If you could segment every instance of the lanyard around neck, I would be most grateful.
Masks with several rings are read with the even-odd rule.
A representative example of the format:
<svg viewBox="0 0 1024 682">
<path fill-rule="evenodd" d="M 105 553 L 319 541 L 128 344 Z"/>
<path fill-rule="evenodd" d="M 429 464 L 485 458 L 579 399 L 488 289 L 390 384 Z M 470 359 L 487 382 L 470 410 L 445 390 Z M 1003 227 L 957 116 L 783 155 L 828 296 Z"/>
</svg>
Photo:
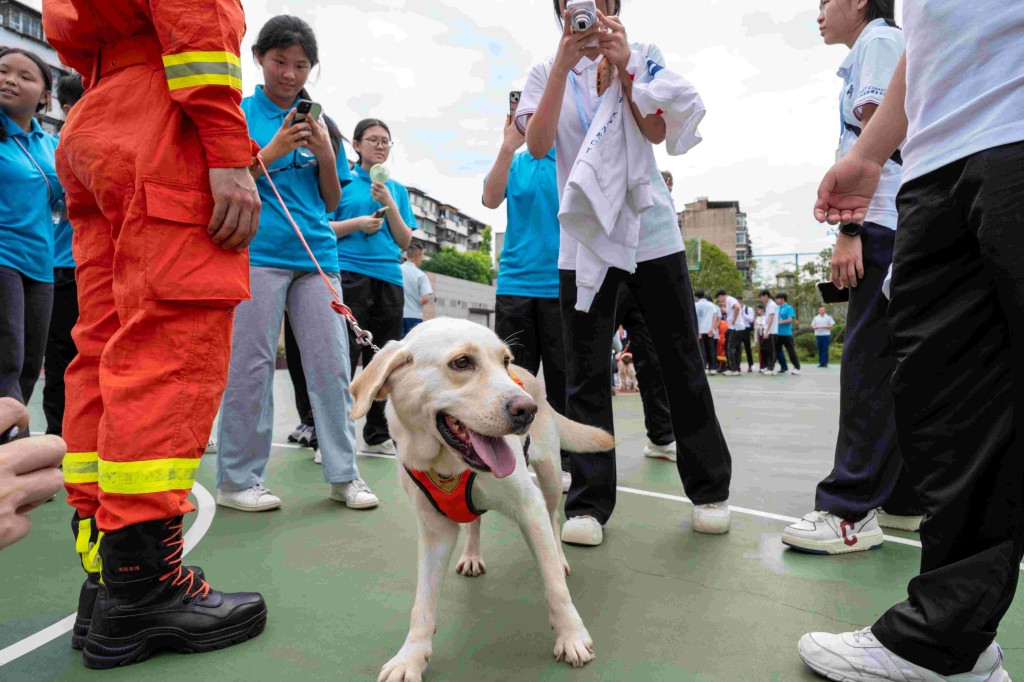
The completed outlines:
<svg viewBox="0 0 1024 682">
<path fill-rule="evenodd" d="M 588 133 L 593 120 L 586 116 L 584 107 L 575 76 L 571 71 L 569 77 L 573 92 L 576 106 L 581 125 L 585 136 Z M 603 94 L 597 98 L 595 109 L 595 115 L 603 100 Z"/>
<path fill-rule="evenodd" d="M 52 191 L 49 180 L 44 171 L 38 163 L 26 148 L 15 136 L 11 136 L 11 138 L 28 158 L 42 176 L 46 185 L 48 193 L 48 204 L 52 204 Z"/>
</svg>

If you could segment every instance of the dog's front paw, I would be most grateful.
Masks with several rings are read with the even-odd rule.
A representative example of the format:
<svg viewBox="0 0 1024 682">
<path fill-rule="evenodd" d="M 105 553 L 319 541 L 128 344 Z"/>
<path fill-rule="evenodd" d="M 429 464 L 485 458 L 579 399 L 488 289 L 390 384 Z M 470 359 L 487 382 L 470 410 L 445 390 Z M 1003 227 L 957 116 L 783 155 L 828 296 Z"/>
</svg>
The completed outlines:
<svg viewBox="0 0 1024 682">
<path fill-rule="evenodd" d="M 556 637 L 556 642 L 554 650 L 555 661 L 564 661 L 576 669 L 584 666 L 595 658 L 593 651 L 593 642 L 587 630 L 581 626 L 578 631 L 573 631 Z"/>
<path fill-rule="evenodd" d="M 427 667 L 431 651 L 430 647 L 416 647 L 412 648 L 405 647 L 383 667 L 378 677 L 378 682 L 422 682 L 423 674 Z"/>
<path fill-rule="evenodd" d="M 486 572 L 486 568 L 482 557 L 478 554 L 463 554 L 460 558 L 456 566 L 456 572 L 461 575 L 469 577 L 476 577 Z"/>
</svg>

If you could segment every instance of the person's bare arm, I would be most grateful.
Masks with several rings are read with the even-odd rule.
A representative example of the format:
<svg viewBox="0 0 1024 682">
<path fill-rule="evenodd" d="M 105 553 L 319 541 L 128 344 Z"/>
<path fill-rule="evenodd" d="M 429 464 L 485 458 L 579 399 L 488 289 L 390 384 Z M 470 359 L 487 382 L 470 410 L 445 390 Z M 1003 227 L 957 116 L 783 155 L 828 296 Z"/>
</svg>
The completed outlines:
<svg viewBox="0 0 1024 682">
<path fill-rule="evenodd" d="M 827 172 L 820 185 L 814 209 L 815 220 L 832 224 L 855 222 L 863 222 L 877 187 L 884 164 L 892 155 L 906 137 L 907 119 L 905 108 L 906 92 L 906 54 L 899 62 L 882 103 L 870 117 L 853 149 Z"/>
<path fill-rule="evenodd" d="M 493 166 L 486 179 L 483 191 L 482 202 L 485 207 L 496 210 L 504 201 L 512 162 L 516 152 L 525 141 L 525 136 L 521 134 L 512 118 L 508 116 L 506 122 L 501 148 Z"/>
<path fill-rule="evenodd" d="M 547 155 L 554 145 L 569 71 L 577 64 L 587 49 L 585 45 L 594 39 L 590 32 L 578 34 L 571 31 L 567 13 L 563 13 L 563 31 L 555 57 L 550 69 L 544 91 L 536 110 L 526 121 L 526 141 L 529 152 L 535 159 L 540 159 Z"/>
<path fill-rule="evenodd" d="M 600 35 L 598 41 L 602 54 L 616 67 L 626 101 L 629 102 L 633 117 L 645 138 L 654 144 L 660 144 L 666 139 L 667 129 L 664 117 L 654 114 L 644 117 L 632 99 L 633 82 L 627 70 L 630 57 L 630 51 L 624 26 L 618 17 L 605 15 L 599 12 L 599 17 L 606 31 Z"/>
</svg>

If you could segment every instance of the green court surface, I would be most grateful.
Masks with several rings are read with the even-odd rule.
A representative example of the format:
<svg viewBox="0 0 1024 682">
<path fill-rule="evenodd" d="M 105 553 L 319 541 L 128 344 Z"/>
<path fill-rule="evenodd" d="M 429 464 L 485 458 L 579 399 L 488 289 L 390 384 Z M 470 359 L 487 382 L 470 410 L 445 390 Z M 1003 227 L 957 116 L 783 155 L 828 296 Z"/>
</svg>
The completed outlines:
<svg viewBox="0 0 1024 682">
<path fill-rule="evenodd" d="M 786 551 L 778 537 L 787 520 L 810 511 L 815 483 L 830 470 L 836 430 L 838 369 L 807 368 L 802 376 L 712 378 L 716 404 L 734 458 L 732 531 L 726 536 L 703 536 L 690 531 L 690 510 L 673 464 L 643 458 L 644 427 L 640 399 L 634 395 L 616 397 L 619 486 L 618 504 L 600 548 L 566 548 L 572 572 L 568 580 L 573 599 L 595 641 L 596 660 L 580 671 L 555 662 L 540 578 L 532 556 L 514 524 L 492 512 L 483 518 L 483 547 L 488 573 L 475 579 L 457 576 L 452 565 L 441 596 L 437 632 L 426 680 L 779 681 L 816 680 L 795 654 L 798 637 L 811 630 L 842 631 L 869 625 L 888 605 L 905 597 L 905 584 L 917 571 L 921 550 L 893 538 L 877 551 L 828 558 Z M 186 563 L 201 565 L 217 589 L 261 590 L 269 605 L 269 625 L 259 638 L 225 650 L 198 656 L 163 654 L 139 665 L 103 672 L 84 669 L 66 634 L 25 653 L 24 640 L 73 612 L 82 575 L 71 545 L 68 508 L 59 500 L 32 512 L 36 527 L 29 539 L 0 553 L 0 664 L 0 681 L 9 682 L 64 680 L 342 680 L 370 680 L 404 642 L 415 586 L 416 524 L 390 458 L 359 457 L 360 472 L 383 502 L 376 510 L 356 512 L 330 501 L 309 449 L 275 446 L 266 484 L 285 501 L 282 510 L 253 515 L 220 508 Z M 1005 618 L 999 636 L 1011 675 L 1024 677 L 1024 609 L 1016 601 Z M 286 373 L 277 373 L 275 442 L 281 444 L 296 420 Z M 214 456 L 205 456 L 198 481 L 210 493 L 214 491 Z M 36 429 L 42 422 L 41 409 L 33 405 Z"/>
</svg>

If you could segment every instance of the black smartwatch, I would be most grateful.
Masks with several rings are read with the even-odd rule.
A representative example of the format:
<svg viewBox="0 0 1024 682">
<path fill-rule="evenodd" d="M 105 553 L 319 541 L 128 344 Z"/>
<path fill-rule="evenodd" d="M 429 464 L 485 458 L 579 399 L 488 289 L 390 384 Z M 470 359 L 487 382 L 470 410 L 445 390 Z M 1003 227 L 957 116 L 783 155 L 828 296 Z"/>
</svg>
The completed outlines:
<svg viewBox="0 0 1024 682">
<path fill-rule="evenodd" d="M 843 234 L 852 237 L 856 237 L 861 235 L 863 231 L 863 224 L 854 222 L 849 223 L 844 223 L 839 225 L 839 231 Z"/>
</svg>

